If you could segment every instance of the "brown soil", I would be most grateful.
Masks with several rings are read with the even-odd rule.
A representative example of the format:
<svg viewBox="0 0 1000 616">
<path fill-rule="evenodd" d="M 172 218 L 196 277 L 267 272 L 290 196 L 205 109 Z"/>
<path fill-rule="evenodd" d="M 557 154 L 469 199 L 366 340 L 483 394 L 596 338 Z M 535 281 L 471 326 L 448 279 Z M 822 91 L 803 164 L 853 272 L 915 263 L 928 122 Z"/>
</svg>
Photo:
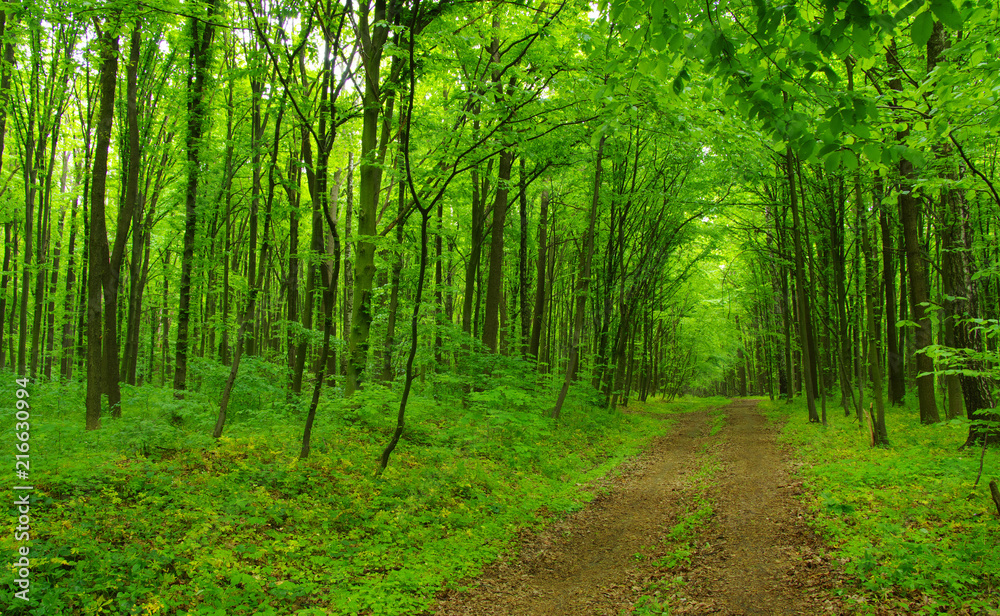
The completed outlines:
<svg viewBox="0 0 1000 616">
<path fill-rule="evenodd" d="M 669 435 L 656 439 L 643 455 L 624 464 L 617 476 L 608 480 L 607 489 L 585 509 L 551 524 L 539 535 L 523 534 L 513 555 L 490 565 L 478 579 L 468 581 L 468 592 L 448 591 L 440 595 L 435 614 L 445 616 L 612 615 L 632 613 L 636 600 L 657 588 L 677 614 L 765 615 L 842 613 L 842 607 L 826 593 L 837 578 L 821 554 L 821 544 L 806 525 L 806 514 L 795 498 L 799 485 L 790 479 L 788 456 L 774 443 L 778 427 L 767 423 L 752 400 L 740 400 L 722 409 L 727 419 L 721 433 L 711 437 L 708 411 L 681 415 Z M 701 492 L 711 503 L 715 514 L 694 540 L 690 565 L 681 564 L 670 569 L 656 563 L 676 546 L 666 535 L 685 514 L 697 507 L 692 501 Z M 721 465 L 708 488 L 693 484 L 693 473 L 705 464 L 710 455 Z"/>
</svg>

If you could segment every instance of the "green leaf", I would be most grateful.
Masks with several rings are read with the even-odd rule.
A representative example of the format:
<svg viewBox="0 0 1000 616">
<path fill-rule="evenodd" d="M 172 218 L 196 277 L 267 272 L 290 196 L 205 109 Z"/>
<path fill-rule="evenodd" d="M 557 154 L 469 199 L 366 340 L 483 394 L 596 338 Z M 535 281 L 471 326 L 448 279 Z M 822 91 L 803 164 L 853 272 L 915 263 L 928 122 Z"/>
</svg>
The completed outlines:
<svg viewBox="0 0 1000 616">
<path fill-rule="evenodd" d="M 816 142 L 813 138 L 808 138 L 803 140 L 798 144 L 797 153 L 800 159 L 805 160 L 809 158 L 815 150 L 816 146 Z"/>
<path fill-rule="evenodd" d="M 919 47 L 925 46 L 930 38 L 933 30 L 933 18 L 930 12 L 924 11 L 915 18 L 911 26 L 911 37 L 914 43 Z"/>
<path fill-rule="evenodd" d="M 856 154 L 852 151 L 849 150 L 842 153 L 842 157 L 841 159 L 844 165 L 846 172 L 850 173 L 855 171 L 859 167 L 859 162 Z"/>
<path fill-rule="evenodd" d="M 871 32 L 868 26 L 860 26 L 856 24 L 853 28 L 853 51 L 856 57 L 864 57 L 869 54 L 870 36 Z"/>
<path fill-rule="evenodd" d="M 925 5 L 926 0 L 912 0 L 912 1 L 899 10 L 894 17 L 895 22 L 898 24 L 906 20 L 917 11 Z"/>
<path fill-rule="evenodd" d="M 824 145 L 824 146 L 819 152 L 818 156 L 822 158 L 826 157 L 829 154 L 839 149 L 840 145 L 836 141 L 832 141 Z"/>
<path fill-rule="evenodd" d="M 842 159 L 842 152 L 838 150 L 830 153 L 824 160 L 824 164 L 825 168 L 828 173 L 834 173 L 838 168 Z"/>
<path fill-rule="evenodd" d="M 931 9 L 941 22 L 950 29 L 956 31 L 961 30 L 963 25 L 963 18 L 959 12 L 951 2 L 951 0 L 932 0 Z"/>
</svg>

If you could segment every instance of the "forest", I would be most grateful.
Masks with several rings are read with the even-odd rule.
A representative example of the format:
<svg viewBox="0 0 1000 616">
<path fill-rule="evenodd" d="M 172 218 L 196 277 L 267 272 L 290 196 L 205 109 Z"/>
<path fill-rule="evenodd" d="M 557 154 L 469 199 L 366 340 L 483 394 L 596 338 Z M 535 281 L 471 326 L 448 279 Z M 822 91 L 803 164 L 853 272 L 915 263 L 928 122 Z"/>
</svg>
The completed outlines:
<svg viewBox="0 0 1000 616">
<path fill-rule="evenodd" d="M 12 465 L 1 480 L 11 531 L 0 538 L 0 605 L 8 614 L 742 614 L 766 595 L 766 613 L 1000 614 L 1000 412 L 995 410 L 1000 363 L 1000 8 L 996 0 L 723 0 L 3 0 L 0 4 L 0 217 L 5 235 L 0 290 L 0 371 L 4 424 L 0 445 Z M 766 566 L 717 555 L 722 536 L 745 541 L 787 584 L 731 576 Z M 660 511 L 621 503 L 652 474 L 666 479 L 648 486 Z M 589 534 L 618 556 L 601 566 L 574 538 Z M 632 521 L 615 531 L 594 521 L 600 512 Z M 535 576 L 573 570 L 546 591 Z M 782 529 L 747 532 L 787 517 Z M 511 571 L 531 582 L 507 588 Z M 746 488 L 753 506 L 732 500 Z"/>
</svg>

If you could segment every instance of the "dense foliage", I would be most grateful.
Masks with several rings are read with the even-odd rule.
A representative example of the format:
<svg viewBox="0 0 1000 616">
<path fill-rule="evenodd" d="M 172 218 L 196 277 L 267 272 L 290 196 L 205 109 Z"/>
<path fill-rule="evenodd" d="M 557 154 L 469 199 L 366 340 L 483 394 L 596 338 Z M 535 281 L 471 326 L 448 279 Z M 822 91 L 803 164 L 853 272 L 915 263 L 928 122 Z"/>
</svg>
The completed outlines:
<svg viewBox="0 0 1000 616">
<path fill-rule="evenodd" d="M 325 597 L 308 566 L 355 580 L 378 574 L 419 604 L 430 586 L 464 572 L 457 556 L 414 582 L 406 559 L 428 559 L 446 526 L 455 535 L 494 511 L 485 493 L 520 502 L 465 560 L 480 563 L 541 500 L 523 497 L 537 484 L 515 475 L 530 468 L 545 495 L 565 494 L 546 482 L 580 473 L 638 444 L 640 425 L 616 412 L 630 402 L 698 395 L 804 397 L 807 421 L 829 425 L 834 404 L 865 427 L 873 459 L 894 460 L 898 425 L 914 416 L 967 452 L 997 441 L 996 389 L 1000 354 L 1000 262 L 998 168 L 1000 5 L 994 0 L 829 1 L 821 3 L 646 1 L 488 3 L 453 0 L 244 0 L 150 1 L 10 0 L 0 3 L 0 221 L 5 229 L 0 298 L 0 384 L 30 408 L 32 475 L 54 547 L 72 532 L 54 521 L 119 525 L 84 532 L 87 554 L 45 554 L 46 576 L 83 572 L 78 589 L 44 594 L 68 610 L 155 609 L 155 603 L 228 611 L 227 597 L 191 598 L 232 561 L 246 564 L 226 582 L 248 594 L 274 591 Z M 343 533 L 331 550 L 355 550 L 351 531 L 381 537 L 388 554 L 405 540 L 427 546 L 380 566 L 363 560 L 379 551 L 308 553 L 264 573 L 234 519 L 278 532 L 290 510 L 348 511 L 340 518 L 304 518 L 299 533 Z M 155 538 L 127 524 L 198 534 L 172 543 L 143 586 L 122 599 L 110 591 L 145 552 L 128 541 Z M 174 510 L 222 517 L 192 525 L 163 517 Z M 966 569 L 954 566 L 955 593 L 973 587 Z M 457 524 L 418 519 L 425 506 Z M 134 515 L 105 516 L 105 501 Z M 813 435 L 819 443 L 836 443 L 833 430 Z M 208 542 L 224 552 L 193 554 Z M 949 582 L 925 575 L 927 588 Z"/>
</svg>

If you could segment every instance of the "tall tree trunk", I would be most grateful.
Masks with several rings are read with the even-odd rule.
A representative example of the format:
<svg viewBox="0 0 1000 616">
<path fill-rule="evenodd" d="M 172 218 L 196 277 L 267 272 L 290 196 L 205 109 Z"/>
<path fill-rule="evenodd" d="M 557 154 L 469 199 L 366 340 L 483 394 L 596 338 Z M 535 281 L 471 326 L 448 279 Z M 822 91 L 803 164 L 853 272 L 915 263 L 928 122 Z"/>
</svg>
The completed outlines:
<svg viewBox="0 0 1000 616">
<path fill-rule="evenodd" d="M 28 313 L 29 288 L 34 252 L 32 231 L 34 224 L 36 185 L 36 174 L 34 164 L 34 152 L 36 147 L 34 135 L 37 109 L 32 104 L 28 111 L 28 122 L 26 142 L 24 148 L 24 163 L 22 167 L 25 189 L 25 224 L 22 232 L 24 236 L 24 254 L 21 281 L 18 332 L 18 357 L 17 374 L 23 377 L 27 375 Z"/>
<path fill-rule="evenodd" d="M 868 371 L 872 386 L 873 400 L 876 411 L 873 421 L 872 445 L 884 447 L 889 445 L 885 421 L 885 405 L 883 391 L 883 373 L 877 341 L 880 337 L 880 330 L 875 321 L 875 307 L 878 287 L 876 259 L 869 236 L 866 213 L 863 208 L 861 193 L 860 175 L 855 176 L 855 202 L 861 227 L 862 243 L 862 251 L 865 257 L 866 323 L 868 342 Z"/>
<path fill-rule="evenodd" d="M 96 106 L 92 104 L 91 97 L 88 97 L 86 103 L 86 114 L 81 113 L 81 128 L 80 135 L 84 145 L 83 162 L 77 168 L 77 177 L 82 178 L 83 190 L 81 195 L 83 235 L 81 239 L 82 249 L 80 275 L 76 305 L 77 322 L 75 328 L 75 369 L 86 372 L 87 355 L 85 351 L 88 319 L 89 287 L 90 218 L 89 207 L 92 190 L 91 183 L 92 179 L 93 137 Z"/>
<path fill-rule="evenodd" d="M 71 203 L 70 220 L 70 232 L 68 248 L 68 262 L 65 282 L 64 311 L 62 330 L 62 345 L 61 372 L 62 378 L 68 380 L 72 378 L 72 371 L 74 360 L 74 335 L 73 326 L 74 286 L 76 282 L 75 246 L 76 242 L 76 218 L 79 199 L 75 197 Z"/>
<path fill-rule="evenodd" d="M 579 360 L 579 349 L 583 326 L 585 309 L 591 274 L 591 265 L 594 249 L 594 236 L 600 192 L 604 146 L 607 136 L 602 134 L 598 146 L 596 157 L 592 199 L 587 230 L 581 245 L 583 251 L 575 294 L 576 306 L 574 316 L 573 331 L 570 349 L 570 356 L 563 384 L 554 407 L 551 412 L 553 418 L 558 419 Z"/>
<path fill-rule="evenodd" d="M 984 348 L 983 333 L 972 320 L 982 318 L 979 308 L 980 286 L 974 277 L 973 249 L 974 245 L 973 230 L 970 223 L 970 212 L 962 189 L 948 185 L 942 191 L 944 206 L 945 231 L 942 238 L 943 267 L 942 280 L 945 291 L 951 298 L 946 307 L 946 324 L 951 326 L 955 346 L 963 355 L 983 353 Z M 1000 422 L 1000 414 L 995 412 L 981 413 L 996 408 L 991 393 L 992 379 L 983 360 L 973 356 L 965 358 L 959 378 L 968 419 Z M 934 69 L 945 62 L 944 52 L 949 46 L 948 35 L 942 23 L 935 20 L 932 33 L 927 45 L 927 73 L 934 75 Z M 972 424 L 964 446 L 1000 441 L 1000 430 Z M 944 166 L 943 178 L 954 183 L 960 179 L 953 162 L 952 144 L 946 142 L 936 149 L 937 156 Z M 962 411 L 959 404 L 949 409 L 949 417 Z M 1000 200 L 994 205 L 1000 208 Z"/>
<path fill-rule="evenodd" d="M 187 180 L 185 194 L 185 219 L 178 308 L 175 368 L 173 386 L 176 397 L 182 397 L 187 385 L 187 360 L 189 349 L 189 325 L 191 310 L 192 275 L 197 227 L 198 223 L 197 204 L 201 155 L 201 142 L 207 119 L 205 91 L 209 77 L 210 52 L 215 29 L 214 19 L 218 0 L 209 0 L 206 9 L 206 19 L 192 17 L 190 21 L 191 40 L 188 71 L 187 133 L 185 143 L 187 151 Z"/>
<path fill-rule="evenodd" d="M 482 340 L 485 346 L 494 352 L 498 351 L 498 339 L 500 327 L 500 303 L 505 301 L 503 294 L 503 260 L 504 254 L 503 233 L 508 207 L 509 184 L 513 162 L 513 154 L 511 150 L 505 149 L 500 152 L 496 193 L 494 201 L 485 309 Z"/>
<path fill-rule="evenodd" d="M 400 282 L 404 256 L 403 249 L 405 221 L 406 223 L 405 210 L 406 206 L 405 195 L 406 188 L 404 183 L 400 182 L 398 188 L 396 233 L 395 238 L 400 250 L 398 257 L 393 263 L 390 280 L 391 285 L 388 318 L 386 331 L 385 350 L 383 355 L 382 380 L 388 382 L 394 379 L 393 360 L 396 343 L 396 325 L 398 317 Z"/>
<path fill-rule="evenodd" d="M 261 98 L 263 91 L 263 83 L 257 79 L 255 75 L 251 73 L 250 83 L 251 93 L 251 159 L 252 173 L 250 207 L 248 224 L 249 230 L 248 270 L 247 279 L 251 286 L 257 279 L 258 212 L 261 195 L 261 150 L 263 146 L 263 136 L 266 119 L 262 119 L 261 108 Z M 255 334 L 256 315 L 252 313 L 247 316 L 250 323 L 249 329 L 244 334 L 245 352 L 249 355 L 255 355 L 257 351 L 257 342 Z M 264 264 L 262 260 L 259 268 L 264 269 Z"/>
<path fill-rule="evenodd" d="M 270 165 L 270 176 L 269 189 L 264 218 L 259 270 L 255 268 L 255 275 L 248 280 L 250 286 L 246 306 L 241 317 L 229 375 L 223 387 L 217 419 L 213 432 L 213 438 L 220 439 L 226 420 L 229 400 L 237 377 L 241 358 L 245 348 L 252 349 L 250 345 L 245 345 L 244 340 L 254 321 L 257 299 L 265 277 L 267 259 L 270 247 L 269 234 L 272 217 L 272 208 L 274 185 L 274 179 L 281 119 L 279 114 L 275 129 L 276 133 Z M 260 133 L 257 138 L 263 138 Z"/>
<path fill-rule="evenodd" d="M 43 373 L 47 379 L 52 379 L 52 366 L 54 362 L 55 348 L 55 318 L 56 306 L 55 299 L 58 287 L 58 275 L 60 270 L 61 242 L 63 234 L 66 213 L 64 208 L 60 214 L 60 218 L 55 242 L 48 295 L 49 301 L 47 311 L 48 318 L 44 367 Z M 60 194 L 65 195 L 68 190 L 68 173 L 70 152 L 64 152 L 62 159 L 62 168 L 60 180 Z M 71 226 L 74 221 L 72 215 Z"/>
<path fill-rule="evenodd" d="M 786 402 L 791 403 L 795 395 L 795 386 L 792 343 L 792 314 L 789 286 L 789 274 L 787 266 L 779 266 L 781 293 L 781 312 L 783 324 L 784 342 L 784 351 L 783 372 L 786 384 Z M 779 254 L 787 254 L 787 244 L 785 240 L 787 233 L 784 228 L 784 214 L 778 232 Z"/>
<path fill-rule="evenodd" d="M 905 392 L 905 378 L 902 355 L 898 352 L 899 346 L 898 333 L 895 324 L 895 318 L 897 303 L 896 293 L 895 264 L 896 259 L 893 244 L 894 235 L 889 225 L 886 207 L 881 204 L 881 179 L 876 177 L 876 194 L 879 205 L 879 220 L 881 233 L 883 268 L 882 272 L 883 284 L 885 289 L 887 357 L 888 371 L 888 400 L 891 405 L 896 406 L 902 405 Z"/>
<path fill-rule="evenodd" d="M 353 257 L 352 232 L 354 201 L 354 166 L 353 152 L 348 152 L 347 176 L 346 181 L 346 203 L 345 212 L 343 274 L 343 320 L 342 331 L 345 344 L 349 344 L 350 337 L 351 310 L 353 303 Z M 342 370 L 346 373 L 346 362 L 342 362 Z"/>
<path fill-rule="evenodd" d="M 4 369 L 7 365 L 7 355 L 4 348 L 4 342 L 5 334 L 9 329 L 9 327 L 5 327 L 3 321 L 7 313 L 7 293 L 8 283 L 10 278 L 9 274 L 12 260 L 15 256 L 14 252 L 15 246 L 12 240 L 12 228 L 17 224 L 13 221 L 4 222 L 4 256 L 2 273 L 0 273 L 0 369 Z M 0 151 L 0 159 L 2 159 L 2 151 Z"/>
<path fill-rule="evenodd" d="M 164 386 L 169 376 L 170 368 L 169 343 L 170 331 L 169 292 L 169 281 L 168 270 L 170 263 L 170 250 L 169 247 L 164 251 L 162 258 L 163 267 L 162 302 L 160 309 L 160 328 L 162 332 L 161 351 L 161 376 L 160 385 Z"/>
<path fill-rule="evenodd" d="M 923 247 L 920 240 L 919 203 L 915 196 L 913 187 L 914 169 L 911 161 L 901 157 L 898 167 L 900 187 L 898 201 L 906 254 L 906 262 L 909 275 L 910 309 L 917 326 L 914 333 L 914 341 L 917 353 L 915 359 L 917 375 L 916 381 L 921 423 L 934 423 L 940 420 L 934 392 L 933 360 L 923 350 L 934 342 L 929 314 L 925 306 L 930 300 L 929 283 Z M 891 68 L 899 67 L 894 40 L 887 52 L 887 62 Z M 902 91 L 902 81 L 897 77 L 890 81 L 890 88 L 895 91 Z M 909 134 L 909 127 L 897 133 L 897 141 L 903 142 Z"/>
<path fill-rule="evenodd" d="M 3 48 L 3 54 L 0 60 L 0 177 L 2 177 L 3 161 L 7 122 L 7 112 L 10 95 L 10 83 L 14 60 L 14 46 L 12 42 L 7 42 Z M 5 240 L 3 270 L 0 276 L 0 369 L 5 368 L 7 364 L 4 349 L 4 338 L 9 329 L 3 326 L 2 322 L 6 314 L 6 297 L 13 246 L 11 239 L 12 228 L 16 223 L 9 221 L 3 225 Z M 7 32 L 7 14 L 6 10 L 0 10 L 0 41 L 8 41 Z"/>
<path fill-rule="evenodd" d="M 914 341 L 917 352 L 915 359 L 918 376 L 916 380 L 921 423 L 934 423 L 940 420 L 934 392 L 933 361 L 923 350 L 934 342 L 929 313 L 926 308 L 926 303 L 930 301 L 929 286 L 924 251 L 919 238 L 919 203 L 912 193 L 912 163 L 904 158 L 899 165 L 901 181 L 904 183 L 899 196 L 900 213 L 904 231 L 907 265 L 909 271 L 910 309 L 917 326 L 914 333 Z"/>
<path fill-rule="evenodd" d="M 437 230 L 435 234 L 435 334 L 434 343 L 436 371 L 440 371 L 442 367 L 442 348 L 443 344 L 442 331 L 444 324 L 443 273 L 443 241 L 442 232 L 444 227 L 443 212 L 443 200 L 439 200 L 437 205 L 436 220 Z"/>
<path fill-rule="evenodd" d="M 52 377 L 52 366 L 54 358 L 55 320 L 56 305 L 55 298 L 58 286 L 58 279 L 61 251 L 61 238 L 63 233 L 65 220 L 65 209 L 60 215 L 56 238 L 53 250 L 48 297 L 48 305 L 46 310 L 47 322 L 46 347 L 43 364 L 43 375 L 50 381 Z"/>
<path fill-rule="evenodd" d="M 485 180 L 481 184 L 477 167 L 473 167 L 471 171 L 472 194 L 471 211 L 471 238 L 470 254 L 467 262 L 463 300 L 462 324 L 463 330 L 466 334 L 474 335 L 473 326 L 473 312 L 478 306 L 475 300 L 477 295 L 476 284 L 479 274 L 479 267 L 481 259 L 485 213 L 484 203 L 485 199 Z M 478 122 L 474 122 L 474 130 L 478 129 Z"/>
<path fill-rule="evenodd" d="M 306 142 L 310 137 L 305 127 L 301 125 L 298 161 L 290 152 L 286 185 L 286 192 L 289 205 L 289 250 L 287 284 L 287 320 L 291 323 L 296 323 L 300 320 L 299 309 L 299 275 L 301 267 L 299 256 L 300 191 L 301 171 L 300 161 L 306 161 Z M 301 393 L 302 371 L 303 364 L 299 364 L 299 357 L 304 355 L 305 343 L 299 341 L 294 329 L 289 326 L 287 341 L 288 366 L 290 373 L 289 395 L 297 395 Z"/>
<path fill-rule="evenodd" d="M 118 331 L 118 301 L 121 271 L 125 246 L 138 194 L 139 168 L 141 164 L 137 104 L 137 78 L 141 39 L 141 23 L 137 20 L 131 33 L 129 62 L 127 66 L 126 121 L 129 151 L 124 202 L 119 209 L 114 245 L 110 257 L 110 262 L 104 276 L 103 287 L 105 302 L 103 352 L 104 387 L 109 399 L 109 407 L 114 418 L 120 417 L 121 413 Z M 106 234 L 96 239 L 106 243 Z M 106 245 L 102 250 L 107 253 Z"/>
<path fill-rule="evenodd" d="M 100 76 L 100 102 L 97 135 L 92 173 L 90 209 L 89 266 L 88 280 L 87 361 L 86 430 L 100 429 L 102 383 L 104 372 L 102 368 L 103 353 L 101 301 L 102 283 L 106 277 L 109 260 L 105 214 L 106 182 L 108 167 L 108 153 L 111 139 L 118 63 L 118 37 L 109 29 L 99 34 L 101 63 Z"/>
<path fill-rule="evenodd" d="M 130 264 L 129 308 L 123 367 L 125 381 L 132 385 L 139 384 L 138 374 L 139 340 L 142 318 L 142 309 L 144 292 L 148 281 L 151 253 L 151 238 L 157 205 L 163 186 L 164 176 L 171 160 L 167 146 L 172 140 L 173 132 L 169 132 L 160 142 L 164 149 L 155 178 L 155 182 L 151 188 L 151 172 L 147 173 L 145 180 L 145 189 L 139 197 L 134 214 L 132 252 Z M 146 375 L 147 380 L 152 378 L 152 372 L 148 371 Z"/>
<path fill-rule="evenodd" d="M 320 81 L 317 110 L 318 114 L 318 125 L 316 131 L 317 151 L 314 182 L 309 182 L 313 200 L 320 205 L 321 217 L 313 222 L 320 227 L 320 239 L 322 243 L 324 225 L 331 239 L 331 250 L 319 266 L 323 284 L 321 323 L 323 330 L 323 342 L 316 372 L 316 377 L 303 435 L 300 457 L 305 459 L 309 454 L 312 429 L 330 355 L 330 340 L 334 326 L 333 314 L 341 260 L 339 235 L 336 226 L 336 218 L 331 216 L 330 201 L 337 203 L 341 171 L 335 172 L 332 196 L 328 187 L 328 169 L 330 156 L 336 135 L 335 109 L 336 91 L 332 86 L 333 73 L 332 58 L 339 51 L 334 48 L 334 40 L 340 40 L 339 31 L 332 40 L 333 32 L 327 31 L 324 52 L 322 77 Z"/>
<path fill-rule="evenodd" d="M 522 357 L 527 356 L 530 333 L 530 322 L 531 312 L 528 306 L 529 285 L 528 266 L 528 236 L 527 193 L 525 161 L 522 155 L 519 159 L 519 201 L 520 229 L 518 263 L 518 303 L 520 322 L 520 348 L 519 352 Z"/>
<path fill-rule="evenodd" d="M 807 283 L 805 278 L 804 249 L 800 234 L 800 225 L 798 206 L 798 191 L 796 187 L 794 168 L 794 156 L 790 148 L 786 151 L 785 162 L 789 194 L 789 201 L 793 219 L 792 227 L 795 275 L 795 290 L 798 307 L 799 327 L 801 346 L 803 379 L 810 422 L 821 422 L 815 404 L 816 384 L 813 356 L 814 347 L 810 304 L 805 290 Z"/>
<path fill-rule="evenodd" d="M 854 399 L 853 388 L 851 381 L 852 352 L 850 346 L 849 321 L 847 312 L 848 298 L 846 286 L 847 256 L 845 251 L 844 230 L 846 223 L 844 200 L 839 200 L 832 226 L 832 249 L 834 253 L 833 273 L 836 298 L 837 323 L 838 329 L 837 333 L 840 343 L 840 356 L 837 361 L 841 384 L 842 407 L 846 416 L 850 412 L 848 399 Z"/>
<path fill-rule="evenodd" d="M 538 256 L 536 264 L 536 276 L 535 299 L 532 322 L 531 337 L 528 354 L 536 363 L 539 358 L 539 350 L 543 321 L 546 309 L 546 276 L 547 252 L 546 237 L 548 220 L 549 196 L 548 190 L 543 190 L 541 194 L 538 234 Z"/>
<path fill-rule="evenodd" d="M 363 375 L 368 359 L 369 337 L 372 320 L 372 289 L 375 273 L 375 245 L 369 238 L 376 236 L 377 203 L 381 182 L 384 149 L 379 141 L 379 125 L 382 114 L 381 77 L 381 60 L 390 29 L 387 22 L 396 22 L 397 16 L 387 14 L 386 0 L 374 0 L 374 7 L 365 1 L 358 13 L 360 34 L 362 42 L 362 73 L 364 82 L 360 163 L 359 168 L 358 238 L 354 270 L 355 281 L 351 320 L 351 324 L 345 395 L 349 396 L 362 386 Z M 382 128 L 382 141 L 388 140 L 392 97 L 388 97 Z M 394 0 L 393 9 L 399 9 Z"/>
</svg>

